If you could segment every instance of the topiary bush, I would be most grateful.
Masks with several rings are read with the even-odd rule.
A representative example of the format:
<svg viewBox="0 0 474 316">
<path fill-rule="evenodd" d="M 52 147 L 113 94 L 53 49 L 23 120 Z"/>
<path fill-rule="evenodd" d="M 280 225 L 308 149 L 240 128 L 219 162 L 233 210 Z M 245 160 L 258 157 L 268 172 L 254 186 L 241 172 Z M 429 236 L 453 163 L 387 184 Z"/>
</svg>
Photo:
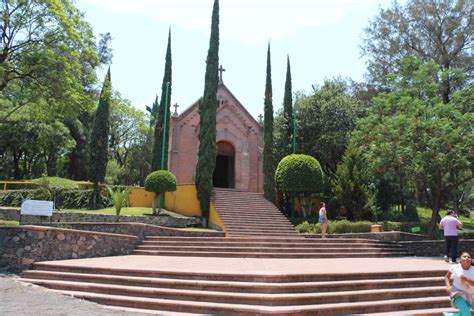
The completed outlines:
<svg viewBox="0 0 474 316">
<path fill-rule="evenodd" d="M 160 170 L 152 172 L 148 175 L 145 181 L 145 190 L 149 192 L 161 193 L 164 192 L 171 192 L 176 191 L 176 178 L 174 174 L 166 170 Z"/>
<path fill-rule="evenodd" d="M 305 217 L 312 214 L 314 205 L 311 200 L 311 194 L 316 193 L 321 193 L 323 189 L 323 173 L 320 164 L 315 158 L 308 155 L 300 154 L 292 154 L 283 158 L 278 165 L 275 174 L 275 182 L 278 190 L 287 194 L 290 193 L 295 193 L 299 200 L 303 217 Z"/>
<path fill-rule="evenodd" d="M 156 214 L 156 207 L 158 195 L 167 192 L 171 192 L 176 191 L 176 178 L 174 174 L 166 170 L 160 170 L 152 172 L 148 175 L 145 181 L 145 191 L 152 192 L 156 193 L 152 208 L 153 208 L 153 214 L 157 215 Z"/>
</svg>

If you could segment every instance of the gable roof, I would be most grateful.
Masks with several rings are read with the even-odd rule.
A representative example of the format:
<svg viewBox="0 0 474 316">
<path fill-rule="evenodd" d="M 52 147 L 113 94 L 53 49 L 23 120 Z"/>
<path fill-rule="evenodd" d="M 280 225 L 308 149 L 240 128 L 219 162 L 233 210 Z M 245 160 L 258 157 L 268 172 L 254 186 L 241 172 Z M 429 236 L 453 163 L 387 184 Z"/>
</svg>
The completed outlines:
<svg viewBox="0 0 474 316">
<path fill-rule="evenodd" d="M 239 108 L 244 115 L 245 115 L 245 119 L 246 119 L 257 128 L 261 127 L 260 126 L 260 125 L 257 121 L 247 110 L 241 103 L 227 87 L 222 81 L 220 81 L 218 87 L 218 91 L 222 90 L 230 96 L 233 100 L 237 108 Z M 195 109 L 197 110 L 199 99 L 192 104 L 192 105 L 185 109 L 182 113 L 178 115 L 177 120 L 180 121 L 185 120 L 187 116 L 191 114 Z"/>
</svg>

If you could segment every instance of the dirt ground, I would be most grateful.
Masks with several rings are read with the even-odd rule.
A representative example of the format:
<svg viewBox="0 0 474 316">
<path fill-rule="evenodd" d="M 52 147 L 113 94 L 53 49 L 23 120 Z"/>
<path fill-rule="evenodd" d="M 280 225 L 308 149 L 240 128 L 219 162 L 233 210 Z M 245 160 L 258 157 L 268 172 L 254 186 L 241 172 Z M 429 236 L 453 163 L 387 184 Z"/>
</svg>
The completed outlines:
<svg viewBox="0 0 474 316">
<path fill-rule="evenodd" d="M 95 303 L 55 293 L 45 288 L 25 283 L 18 281 L 18 276 L 5 274 L 0 274 L 0 315 L 5 316 L 33 315 L 44 316 L 42 315 L 53 316 L 92 316 L 105 315 L 128 316 L 151 315 L 148 314 L 125 311 L 118 309 L 109 309 Z"/>
</svg>

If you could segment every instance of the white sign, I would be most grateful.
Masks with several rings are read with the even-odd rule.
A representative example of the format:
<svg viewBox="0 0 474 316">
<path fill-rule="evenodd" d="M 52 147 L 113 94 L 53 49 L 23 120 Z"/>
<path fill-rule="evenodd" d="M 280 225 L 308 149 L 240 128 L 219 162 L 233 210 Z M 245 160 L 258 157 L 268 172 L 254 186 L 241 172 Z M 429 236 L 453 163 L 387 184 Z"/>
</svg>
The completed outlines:
<svg viewBox="0 0 474 316">
<path fill-rule="evenodd" d="M 22 202 L 21 207 L 21 215 L 27 215 L 48 216 L 52 216 L 53 210 L 53 203 L 52 201 L 30 200 L 26 200 Z"/>
</svg>

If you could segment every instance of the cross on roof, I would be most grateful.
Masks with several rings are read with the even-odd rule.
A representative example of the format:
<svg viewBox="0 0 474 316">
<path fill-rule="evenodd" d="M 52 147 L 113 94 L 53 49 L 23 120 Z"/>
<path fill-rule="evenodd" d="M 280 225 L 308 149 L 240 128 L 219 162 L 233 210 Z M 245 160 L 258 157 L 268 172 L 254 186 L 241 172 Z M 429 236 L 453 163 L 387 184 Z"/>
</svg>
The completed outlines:
<svg viewBox="0 0 474 316">
<path fill-rule="evenodd" d="M 263 122 L 263 115 L 261 114 L 257 117 L 259 118 L 259 122 Z"/>
<path fill-rule="evenodd" d="M 177 108 L 179 107 L 178 103 L 176 103 L 172 106 L 176 109 L 175 110 L 173 114 L 173 116 L 178 116 Z"/>
<path fill-rule="evenodd" d="M 219 75 L 219 81 L 221 82 L 223 81 L 222 76 L 223 72 L 226 71 L 221 64 L 219 68 L 218 67 Z"/>
</svg>

